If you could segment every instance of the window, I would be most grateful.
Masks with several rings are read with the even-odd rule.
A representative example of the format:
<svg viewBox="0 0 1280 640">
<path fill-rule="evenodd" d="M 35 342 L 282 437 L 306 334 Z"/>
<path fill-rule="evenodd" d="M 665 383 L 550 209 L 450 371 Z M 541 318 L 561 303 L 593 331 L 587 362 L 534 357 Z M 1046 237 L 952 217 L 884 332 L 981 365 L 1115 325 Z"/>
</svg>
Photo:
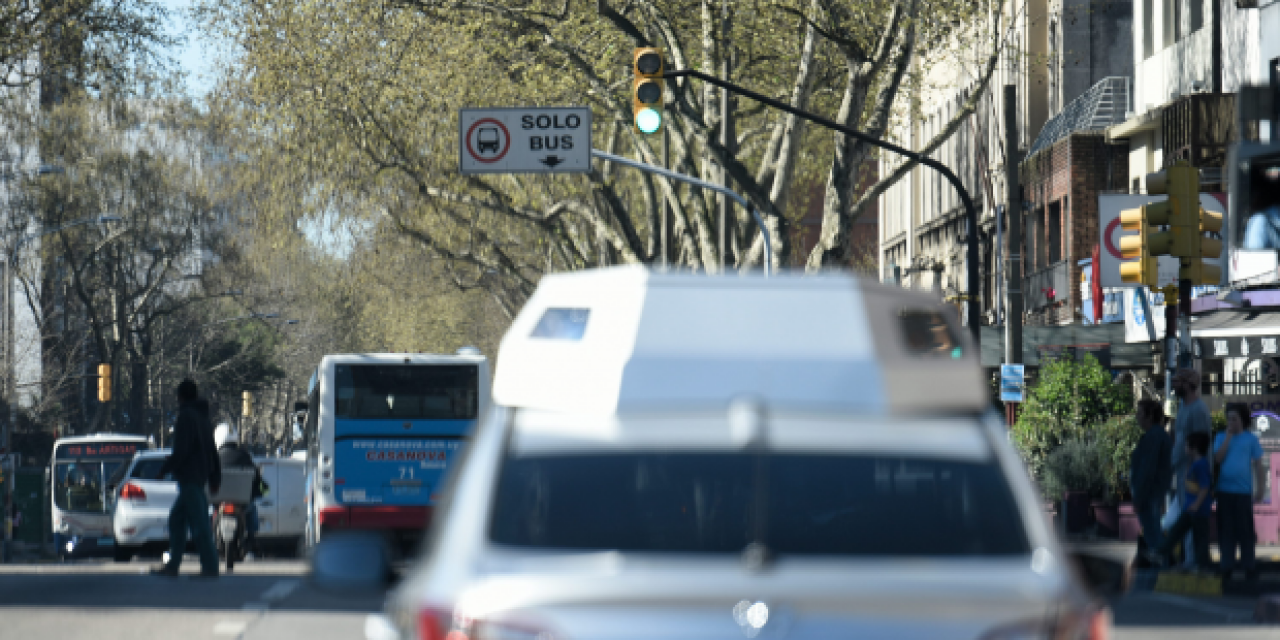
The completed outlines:
<svg viewBox="0 0 1280 640">
<path fill-rule="evenodd" d="M 474 419 L 477 413 L 478 383 L 478 371 L 475 365 L 337 365 L 335 369 L 336 385 L 335 415 L 340 418 L 385 419 Z"/>
<path fill-rule="evenodd" d="M 1047 262 L 1051 265 L 1062 260 L 1062 239 L 1061 235 L 1063 206 L 1056 202 L 1050 204 L 1047 216 Z"/>
<path fill-rule="evenodd" d="M 59 462 L 54 466 L 54 501 L 56 506 L 63 510 L 77 512 L 91 512 L 100 513 L 104 511 L 103 489 L 104 487 L 102 462 L 98 460 L 91 461 Z"/>
<path fill-rule="evenodd" d="M 491 516 L 489 536 L 494 543 L 533 548 L 732 554 L 759 540 L 778 555 L 892 556 L 990 556 L 1027 554 L 1029 546 L 1013 496 L 996 464 L 884 456 L 772 453 L 761 456 L 735 453 L 655 453 L 551 455 L 508 458 L 503 464 Z M 765 503 L 756 500 L 763 491 Z"/>
<path fill-rule="evenodd" d="M 163 458 L 146 458 L 138 461 L 134 466 L 130 472 L 130 479 L 151 480 L 172 479 L 169 477 L 161 478 L 160 471 L 165 461 Z"/>
<path fill-rule="evenodd" d="M 1154 15 L 1154 0 L 1143 0 L 1143 41 L 1142 60 L 1150 58 L 1154 53 L 1154 32 L 1155 28 Z"/>
<path fill-rule="evenodd" d="M 1189 3 L 1189 33 L 1194 33 L 1203 28 L 1204 0 L 1187 0 Z"/>
</svg>

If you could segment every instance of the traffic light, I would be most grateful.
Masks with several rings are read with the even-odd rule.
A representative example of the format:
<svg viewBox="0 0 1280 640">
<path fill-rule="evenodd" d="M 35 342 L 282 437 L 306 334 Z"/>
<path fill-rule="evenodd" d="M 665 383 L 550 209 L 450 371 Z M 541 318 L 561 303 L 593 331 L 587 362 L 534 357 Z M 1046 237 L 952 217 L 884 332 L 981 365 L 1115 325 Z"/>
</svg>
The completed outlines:
<svg viewBox="0 0 1280 640">
<path fill-rule="evenodd" d="M 110 364 L 98 364 L 98 398 L 99 402 L 106 403 L 111 401 L 112 393 L 112 382 L 111 378 L 112 368 Z"/>
<path fill-rule="evenodd" d="M 253 401 L 252 392 L 248 391 L 243 391 L 242 396 L 243 403 L 242 410 L 242 417 L 252 417 Z"/>
<path fill-rule="evenodd" d="M 1204 233 L 1218 233 L 1222 227 L 1221 215 L 1204 210 L 1200 205 L 1199 193 L 1200 189 L 1198 170 L 1185 161 L 1180 161 L 1164 172 L 1167 179 L 1163 184 L 1155 183 L 1159 191 L 1152 191 L 1149 184 L 1149 192 L 1157 193 L 1166 192 L 1171 210 L 1170 223 L 1174 236 L 1172 255 L 1180 258 L 1179 279 L 1190 281 L 1193 286 L 1218 284 L 1221 279 L 1221 270 L 1218 265 L 1205 263 L 1204 259 L 1218 260 L 1222 245 L 1221 240 L 1205 237 Z"/>
<path fill-rule="evenodd" d="M 662 128 L 664 93 L 663 86 L 664 60 L 660 49 L 647 47 L 635 49 L 633 55 L 633 122 L 637 131 L 646 134 L 654 134 Z"/>
<path fill-rule="evenodd" d="M 1170 254 L 1173 243 L 1173 232 L 1163 231 L 1157 228 L 1169 224 L 1170 208 L 1168 202 L 1146 204 L 1139 208 L 1122 211 L 1120 216 L 1121 226 L 1124 230 L 1139 232 L 1137 236 L 1128 236 L 1120 238 L 1120 248 L 1123 259 L 1137 259 L 1137 262 L 1123 262 L 1120 266 L 1121 281 L 1128 283 L 1140 284 L 1153 289 L 1158 288 L 1158 256 Z"/>
</svg>

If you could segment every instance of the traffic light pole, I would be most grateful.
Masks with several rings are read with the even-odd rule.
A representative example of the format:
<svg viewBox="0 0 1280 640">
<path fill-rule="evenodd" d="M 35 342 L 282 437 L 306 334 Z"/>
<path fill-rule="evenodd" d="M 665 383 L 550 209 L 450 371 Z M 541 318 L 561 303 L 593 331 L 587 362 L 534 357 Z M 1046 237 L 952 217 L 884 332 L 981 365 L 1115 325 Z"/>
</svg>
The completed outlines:
<svg viewBox="0 0 1280 640">
<path fill-rule="evenodd" d="M 699 71 L 687 69 L 664 71 L 663 78 L 693 77 L 735 93 L 878 147 L 907 157 L 939 172 L 955 189 L 965 208 L 968 229 L 967 246 L 967 319 L 974 342 L 978 344 L 980 336 L 979 275 L 978 214 L 970 194 L 956 175 L 943 164 L 931 158 L 881 140 L 860 131 L 796 108 L 790 105 Z"/>
<path fill-rule="evenodd" d="M 670 170 L 608 153 L 592 148 L 592 156 L 598 159 L 623 165 L 713 191 L 733 199 L 746 209 L 760 228 L 763 237 L 765 257 L 763 261 L 764 273 L 766 277 L 771 276 L 771 269 L 769 257 L 771 253 L 771 239 L 761 217 L 752 205 L 740 195 L 724 186 L 711 183 L 687 175 L 674 172 Z"/>
</svg>

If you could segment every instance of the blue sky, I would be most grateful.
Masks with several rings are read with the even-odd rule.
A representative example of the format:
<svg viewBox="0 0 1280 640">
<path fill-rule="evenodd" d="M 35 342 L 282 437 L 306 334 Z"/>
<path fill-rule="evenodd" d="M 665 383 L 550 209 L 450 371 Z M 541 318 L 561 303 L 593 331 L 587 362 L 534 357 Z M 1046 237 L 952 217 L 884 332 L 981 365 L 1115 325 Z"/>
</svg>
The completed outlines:
<svg viewBox="0 0 1280 640">
<path fill-rule="evenodd" d="M 205 95 L 212 86 L 216 48 L 202 37 L 186 13 L 195 6 L 197 0 L 157 0 L 171 12 L 169 28 L 171 33 L 185 38 L 185 43 L 172 51 L 180 68 L 187 73 L 188 92 L 197 97 Z"/>
</svg>

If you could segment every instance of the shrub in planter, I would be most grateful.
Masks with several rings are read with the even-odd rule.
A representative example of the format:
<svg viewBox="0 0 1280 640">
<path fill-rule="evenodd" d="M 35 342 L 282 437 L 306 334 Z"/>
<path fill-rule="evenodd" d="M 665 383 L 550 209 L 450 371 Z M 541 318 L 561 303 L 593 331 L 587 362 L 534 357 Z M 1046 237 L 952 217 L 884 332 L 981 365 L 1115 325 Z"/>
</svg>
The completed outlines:
<svg viewBox="0 0 1280 640">
<path fill-rule="evenodd" d="M 1100 457 L 1112 488 L 1125 486 L 1118 478 L 1127 474 L 1128 455 L 1140 434 L 1120 422 L 1132 415 L 1133 400 L 1131 389 L 1126 385 L 1115 384 L 1110 373 L 1090 355 L 1086 354 L 1079 360 L 1068 357 L 1057 358 L 1042 365 L 1035 384 L 1029 388 L 1017 422 L 1011 430 L 1012 440 L 1021 453 L 1031 474 L 1042 486 L 1048 499 L 1060 500 L 1063 493 L 1050 490 L 1045 468 L 1049 458 L 1066 442 L 1087 440 L 1100 441 L 1109 454 Z M 1119 496 L 1115 495 L 1098 498 L 1118 501 Z"/>
</svg>

